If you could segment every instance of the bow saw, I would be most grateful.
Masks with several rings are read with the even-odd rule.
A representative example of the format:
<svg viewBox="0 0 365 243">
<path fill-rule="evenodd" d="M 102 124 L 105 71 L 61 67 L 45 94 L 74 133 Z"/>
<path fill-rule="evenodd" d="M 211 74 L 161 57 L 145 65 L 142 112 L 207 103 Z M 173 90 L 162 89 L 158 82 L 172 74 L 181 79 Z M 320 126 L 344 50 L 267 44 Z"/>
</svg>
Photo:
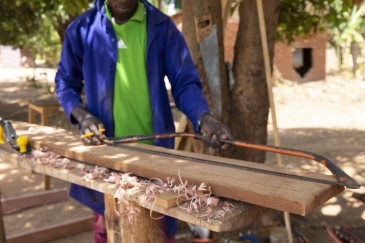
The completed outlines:
<svg viewBox="0 0 365 243">
<path fill-rule="evenodd" d="M 218 139 L 219 142 L 232 145 L 238 147 L 246 148 L 281 154 L 304 158 L 316 161 L 325 166 L 334 175 L 338 182 L 315 178 L 310 178 L 298 175 L 288 174 L 245 166 L 241 165 L 236 165 L 204 159 L 192 158 L 186 156 L 165 152 L 151 150 L 143 148 L 124 146 L 124 148 L 145 152 L 180 158 L 208 164 L 222 166 L 251 171 L 289 177 L 297 179 L 305 180 L 334 185 L 341 185 L 351 189 L 357 189 L 361 187 L 355 180 L 343 171 L 336 163 L 324 156 L 314 153 L 305 151 L 265 145 L 250 143 L 238 140 L 232 140 Z M 162 133 L 164 134 L 142 135 L 137 135 L 104 139 L 103 142 L 108 145 L 115 145 L 119 144 L 119 146 L 124 143 L 130 143 L 144 140 L 161 139 L 180 137 L 192 138 L 198 140 L 203 140 L 203 134 L 189 133 Z"/>
<path fill-rule="evenodd" d="M 244 170 L 281 176 L 327 184 L 334 185 L 341 185 L 351 189 L 357 189 L 361 187 L 356 181 L 347 174 L 335 163 L 329 159 L 321 155 L 314 153 L 305 151 L 265 145 L 250 143 L 238 140 L 230 140 L 218 139 L 218 141 L 238 147 L 247 148 L 269 152 L 282 154 L 304 158 L 317 161 L 326 167 L 336 177 L 337 181 L 326 180 L 322 179 L 305 177 L 300 175 L 288 174 L 262 169 L 252 168 L 248 166 L 241 165 L 237 165 L 209 160 L 189 157 L 166 152 L 151 150 L 145 148 L 125 146 L 120 144 L 135 142 L 144 140 L 161 139 L 180 137 L 186 137 L 201 140 L 203 139 L 203 135 L 194 133 L 162 133 L 164 134 L 142 135 L 137 135 L 113 138 L 109 138 L 103 139 L 103 142 L 108 145 L 117 145 L 125 148 L 147 153 L 151 153 L 193 161 L 212 165 L 221 166 Z M 12 149 L 21 152 L 17 139 L 19 138 L 16 134 L 9 120 L 3 120 L 0 116 L 0 144 L 6 145 Z M 27 147 L 24 152 L 29 153 L 32 149 L 25 143 L 23 144 Z M 94 133 L 84 134 L 83 137 L 89 137 L 94 135 Z M 105 132 L 103 128 L 100 132 Z M 1 139 L 5 138 L 5 141 Z"/>
</svg>

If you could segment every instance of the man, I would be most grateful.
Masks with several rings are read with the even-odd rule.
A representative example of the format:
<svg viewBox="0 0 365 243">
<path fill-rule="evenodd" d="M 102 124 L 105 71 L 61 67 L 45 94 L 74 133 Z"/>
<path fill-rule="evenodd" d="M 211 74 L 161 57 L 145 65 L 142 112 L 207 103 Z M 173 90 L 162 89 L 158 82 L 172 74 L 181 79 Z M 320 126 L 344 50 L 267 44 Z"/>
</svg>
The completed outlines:
<svg viewBox="0 0 365 243">
<path fill-rule="evenodd" d="M 98 130 L 105 128 L 105 136 L 110 137 L 127 136 L 137 134 L 153 134 L 175 132 L 174 123 L 164 79 L 167 75 L 171 85 L 171 91 L 177 107 L 186 115 L 195 126 L 195 131 L 203 134 L 205 143 L 213 148 L 226 146 L 217 141 L 217 137 L 223 139 L 233 139 L 230 129 L 219 122 L 209 115 L 209 109 L 201 89 L 201 83 L 182 34 L 178 30 L 169 17 L 160 12 L 145 0 L 107 0 L 96 0 L 94 8 L 81 15 L 72 22 L 66 31 L 61 58 L 55 80 L 57 97 L 65 112 L 72 123 L 78 123 L 82 134 L 93 132 L 95 136 L 83 139 L 84 145 L 100 145 L 103 136 Z M 104 199 L 101 193 L 76 185 L 71 185 L 70 195 L 95 211 L 96 215 L 93 225 L 95 234 L 95 242 L 106 242 L 104 219 Z M 177 229 L 177 220 L 165 216 L 160 228 L 167 228 L 166 235 L 162 235 L 164 242 L 174 242 L 174 235 Z M 174 147 L 174 138 L 151 141 L 147 141 L 148 144 L 170 148 Z M 82 103 L 81 94 L 84 89 L 86 98 L 86 106 Z"/>
</svg>

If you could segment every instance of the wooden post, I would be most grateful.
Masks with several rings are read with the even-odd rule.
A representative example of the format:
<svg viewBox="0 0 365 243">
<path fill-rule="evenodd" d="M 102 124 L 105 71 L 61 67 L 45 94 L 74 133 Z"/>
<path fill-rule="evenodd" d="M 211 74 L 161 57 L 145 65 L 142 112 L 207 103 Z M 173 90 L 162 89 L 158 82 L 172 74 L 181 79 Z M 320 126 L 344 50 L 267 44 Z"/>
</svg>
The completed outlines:
<svg viewBox="0 0 365 243">
<path fill-rule="evenodd" d="M 60 109 L 60 105 L 59 105 L 56 97 L 51 97 L 51 99 L 47 98 L 49 99 L 43 100 L 41 99 L 37 101 L 30 101 L 28 105 L 28 122 L 32 124 L 36 123 L 35 118 L 35 112 L 36 112 L 40 113 L 41 119 L 41 125 L 45 126 L 49 126 L 49 115 L 52 113 L 58 113 L 62 112 Z M 43 175 L 44 179 L 43 180 L 43 186 L 45 191 L 50 190 L 50 177 L 47 175 Z M 34 170 L 30 173 L 34 174 Z"/>
<path fill-rule="evenodd" d="M 2 207 L 1 202 L 0 204 L 0 243 L 6 243 L 6 237 L 4 224 L 3 220 Z M 0 200 L 1 198 L 1 186 L 0 188 Z"/>
<path fill-rule="evenodd" d="M 222 0 L 222 26 L 223 32 L 224 34 L 225 30 L 230 13 L 231 5 L 232 4 L 232 0 Z"/>
<path fill-rule="evenodd" d="M 273 127 L 275 142 L 275 146 L 280 147 L 280 141 L 278 132 L 278 128 L 276 118 L 275 104 L 273 96 L 271 81 L 271 70 L 269 58 L 269 53 L 268 49 L 266 31 L 266 27 L 262 3 L 262 0 L 257 0 L 257 8 L 260 28 L 262 48 L 263 50 L 264 62 L 266 78 L 267 87 L 272 117 Z M 290 217 L 289 212 L 284 212 L 284 217 L 286 228 L 288 232 L 288 237 L 289 243 L 293 243 L 293 238 L 291 230 Z M 277 161 L 279 166 L 283 166 L 281 155 L 277 153 Z"/>
<path fill-rule="evenodd" d="M 158 221 L 151 218 L 149 210 L 141 207 L 134 203 L 135 202 L 130 202 L 130 204 L 139 208 L 142 211 L 134 216 L 131 224 L 123 213 L 127 207 L 123 204 L 116 204 L 116 199 L 112 196 L 104 193 L 105 203 L 105 216 L 107 232 L 108 243 L 117 243 L 126 242 L 131 243 L 152 242 L 157 243 L 161 242 L 159 232 Z M 121 216 L 116 215 L 118 211 Z"/>
</svg>

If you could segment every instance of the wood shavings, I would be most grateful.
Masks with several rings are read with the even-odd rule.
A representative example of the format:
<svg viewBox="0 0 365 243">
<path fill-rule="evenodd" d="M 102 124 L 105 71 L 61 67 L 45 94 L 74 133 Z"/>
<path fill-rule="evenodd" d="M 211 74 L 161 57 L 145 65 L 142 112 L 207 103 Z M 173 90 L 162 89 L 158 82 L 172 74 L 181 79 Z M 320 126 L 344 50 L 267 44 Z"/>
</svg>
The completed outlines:
<svg viewBox="0 0 365 243">
<path fill-rule="evenodd" d="M 97 166 L 89 166 L 85 165 L 82 169 L 81 174 L 83 175 L 82 179 L 86 181 L 91 181 L 97 179 L 101 179 L 108 178 L 109 176 L 108 171 L 109 173 L 109 169 L 103 167 Z"/>
<path fill-rule="evenodd" d="M 223 201 L 212 195 L 212 191 L 210 186 L 203 182 L 199 186 L 191 185 L 186 181 L 184 183 L 180 175 L 180 169 L 178 172 L 179 180 L 179 184 L 175 183 L 175 178 L 168 178 L 164 181 L 158 178 L 152 178 L 148 180 L 144 179 L 139 179 L 129 173 L 112 172 L 105 168 L 97 166 L 86 166 L 82 169 L 83 179 L 90 181 L 97 179 L 101 179 L 106 182 L 114 184 L 117 189 L 113 197 L 117 199 L 117 203 L 121 203 L 125 205 L 125 210 L 122 214 L 127 216 L 129 222 L 132 222 L 133 216 L 140 212 L 140 208 L 130 205 L 129 202 L 124 198 L 127 189 L 133 189 L 142 193 L 146 196 L 144 200 L 147 203 L 152 203 L 150 214 L 151 218 L 155 219 L 159 219 L 162 217 L 154 218 L 152 215 L 153 208 L 156 202 L 158 195 L 167 191 L 173 191 L 176 195 L 176 202 L 185 201 L 185 203 L 176 205 L 190 213 L 194 213 L 196 217 L 202 218 L 206 218 L 207 222 L 211 222 L 209 218 L 223 218 L 227 213 L 231 213 L 235 207 L 231 204 Z"/>
<path fill-rule="evenodd" d="M 34 164 L 45 165 L 55 168 L 69 170 L 73 168 L 70 163 L 70 159 L 64 158 L 51 151 L 50 151 L 48 147 L 43 147 L 39 149 L 31 151 L 31 154 L 26 154 L 21 156 L 21 158 L 27 158 L 32 160 Z"/>
<path fill-rule="evenodd" d="M 153 217 L 152 212 L 153 212 L 153 208 L 156 204 L 157 196 L 162 193 L 170 190 L 170 188 L 171 184 L 163 182 L 161 179 L 157 178 L 152 178 L 149 180 L 142 180 L 140 183 L 140 190 L 146 197 L 144 201 L 147 202 L 151 202 L 152 200 L 152 205 L 150 211 L 150 217 L 156 220 L 163 218 L 163 216 L 159 217 Z"/>
<path fill-rule="evenodd" d="M 196 217 L 205 218 L 208 223 L 211 221 L 210 218 L 222 218 L 228 213 L 232 212 L 234 208 L 232 204 L 222 201 L 218 198 L 212 195 L 212 191 L 210 186 L 203 182 L 199 185 L 190 185 L 187 181 L 183 182 L 180 173 L 180 168 L 178 172 L 179 184 L 175 183 L 175 178 L 168 178 L 164 181 L 158 178 L 152 178 L 149 180 L 139 180 L 136 176 L 132 176 L 131 173 L 124 173 L 112 171 L 107 168 L 99 166 L 92 166 L 86 165 L 81 169 L 82 179 L 89 182 L 98 179 L 113 184 L 117 189 L 114 195 L 118 204 L 121 203 L 125 205 L 125 211 L 121 214 L 125 215 L 131 224 L 134 215 L 142 211 L 137 207 L 129 204 L 128 200 L 124 197 L 127 189 L 132 189 L 139 191 L 145 195 L 145 202 L 152 203 L 150 214 L 151 218 L 158 219 L 162 217 L 154 218 L 152 215 L 152 210 L 156 202 L 158 195 L 167 191 L 173 191 L 176 195 L 177 206 L 185 210 L 190 213 L 194 213 Z M 21 156 L 21 158 L 27 158 L 32 160 L 34 164 L 46 165 L 55 168 L 65 169 L 69 170 L 73 168 L 70 164 L 70 160 L 62 157 L 49 150 L 48 147 L 43 147 L 37 150 L 33 150 L 30 154 Z M 186 203 L 179 204 L 182 200 Z"/>
<path fill-rule="evenodd" d="M 224 217 L 227 212 L 232 212 L 233 208 L 233 204 L 231 208 L 223 202 L 220 202 L 219 198 L 212 196 L 212 192 L 211 187 L 207 185 L 203 182 L 198 187 L 195 185 L 189 185 L 187 181 L 183 182 L 183 181 L 180 175 L 180 168 L 178 173 L 180 184 L 174 185 L 172 189 L 177 195 L 177 202 L 179 202 L 179 198 L 186 202 L 182 204 L 178 204 L 179 207 L 191 213 L 195 213 L 196 217 L 208 217 L 206 216 L 220 217 L 218 218 Z M 216 210 L 214 214 L 212 215 L 214 208 L 218 208 L 222 206 L 222 209 Z M 215 216 L 217 212 L 219 212 L 219 216 Z"/>
</svg>

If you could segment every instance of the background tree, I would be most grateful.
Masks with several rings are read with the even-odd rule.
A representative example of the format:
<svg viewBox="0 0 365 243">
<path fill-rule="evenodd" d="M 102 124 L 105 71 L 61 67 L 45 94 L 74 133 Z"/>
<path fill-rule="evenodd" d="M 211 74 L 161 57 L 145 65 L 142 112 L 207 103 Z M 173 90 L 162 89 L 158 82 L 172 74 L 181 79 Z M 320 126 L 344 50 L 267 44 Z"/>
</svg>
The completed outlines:
<svg viewBox="0 0 365 243">
<path fill-rule="evenodd" d="M 361 56 L 361 50 L 364 46 L 365 23 L 364 19 L 365 13 L 365 3 L 358 1 L 345 1 L 335 0 L 331 5 L 331 10 L 334 14 L 328 16 L 329 18 L 328 22 L 329 42 L 336 50 L 338 63 L 338 70 L 341 71 L 341 70 L 345 71 L 349 70 L 349 64 L 348 62 L 350 53 L 352 56 L 353 67 L 351 71 L 354 75 L 358 67 L 357 59 L 360 54 Z"/>
<path fill-rule="evenodd" d="M 45 57 L 51 62 L 56 62 L 61 48 L 61 44 L 63 40 L 65 30 L 68 25 L 76 16 L 90 7 L 92 0 L 82 0 L 76 1 L 60 0 L 52 0 L 48 1 L 40 0 L 5 0 L 0 7 L 0 36 L 0 44 L 13 46 L 15 48 L 19 48 L 28 53 L 33 60 L 36 55 Z"/>
<path fill-rule="evenodd" d="M 239 9 L 240 19 L 234 51 L 233 69 L 235 80 L 232 90 L 227 89 L 228 84 L 227 77 L 224 73 L 223 44 L 221 25 L 221 8 L 220 1 L 212 0 L 200 1 L 182 0 L 183 16 L 183 32 L 193 56 L 194 61 L 202 78 L 204 89 L 204 93 L 209 101 L 210 106 L 212 104 L 201 55 L 195 34 L 194 17 L 209 14 L 213 15 L 213 21 L 218 27 L 219 56 L 224 113 L 220 117 L 216 117 L 231 128 L 236 139 L 263 144 L 267 144 L 267 127 L 269 107 L 263 56 L 257 11 L 256 0 L 233 1 L 233 9 Z M 271 67 L 273 60 L 275 40 L 279 40 L 289 43 L 297 36 L 305 37 L 311 33 L 325 29 L 327 22 L 335 13 L 330 6 L 335 0 L 324 1 L 312 0 L 272 0 L 264 2 L 264 9 L 267 37 Z M 253 150 L 232 148 L 222 152 L 218 155 L 263 163 L 265 159 L 265 152 Z M 194 151 L 211 152 L 194 144 Z"/>
</svg>

